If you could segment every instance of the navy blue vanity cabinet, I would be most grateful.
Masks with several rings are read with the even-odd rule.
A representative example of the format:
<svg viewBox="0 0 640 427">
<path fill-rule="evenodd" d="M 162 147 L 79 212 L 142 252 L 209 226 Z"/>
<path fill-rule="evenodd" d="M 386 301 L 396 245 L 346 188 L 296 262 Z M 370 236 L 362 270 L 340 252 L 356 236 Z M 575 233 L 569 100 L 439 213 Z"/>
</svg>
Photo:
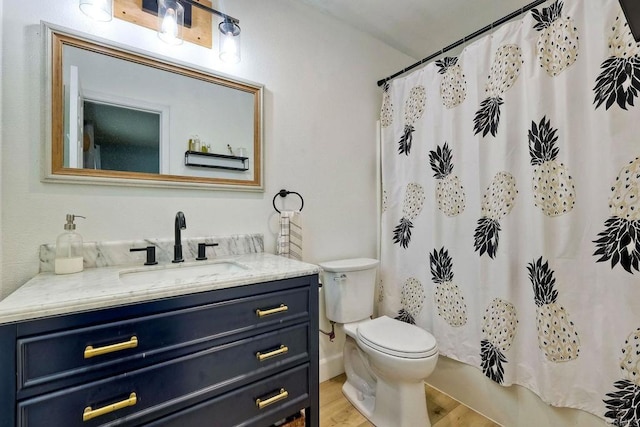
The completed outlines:
<svg viewBox="0 0 640 427">
<path fill-rule="evenodd" d="M 306 425 L 318 427 L 318 275 L 295 278 L 192 294 L 93 311 L 31 320 L 0 326 L 0 427 L 147 426 L 247 426 L 264 427 L 306 408 Z"/>
</svg>

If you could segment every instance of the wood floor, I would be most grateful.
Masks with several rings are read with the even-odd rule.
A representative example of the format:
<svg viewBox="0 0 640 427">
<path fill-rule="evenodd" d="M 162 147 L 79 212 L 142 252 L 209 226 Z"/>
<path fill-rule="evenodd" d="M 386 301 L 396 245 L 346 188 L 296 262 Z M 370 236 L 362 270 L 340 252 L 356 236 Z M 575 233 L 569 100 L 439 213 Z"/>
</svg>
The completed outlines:
<svg viewBox="0 0 640 427">
<path fill-rule="evenodd" d="M 331 427 L 335 426 L 352 427 L 372 427 L 373 425 L 352 406 L 344 396 L 341 389 L 346 378 L 344 374 L 320 384 L 320 427 Z M 432 427 L 499 427 L 499 425 L 487 419 L 451 398 L 426 385 L 427 406 Z"/>
</svg>

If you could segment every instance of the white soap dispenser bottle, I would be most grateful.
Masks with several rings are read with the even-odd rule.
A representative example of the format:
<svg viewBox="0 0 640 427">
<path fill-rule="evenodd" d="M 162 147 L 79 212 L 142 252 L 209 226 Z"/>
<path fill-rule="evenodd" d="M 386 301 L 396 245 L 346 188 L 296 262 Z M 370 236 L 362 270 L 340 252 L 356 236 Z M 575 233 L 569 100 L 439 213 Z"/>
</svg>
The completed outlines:
<svg viewBox="0 0 640 427">
<path fill-rule="evenodd" d="M 68 274 L 83 271 L 83 241 L 82 236 L 75 231 L 76 227 L 74 223 L 74 218 L 85 218 L 85 217 L 72 214 L 66 214 L 66 223 L 64 227 L 65 232 L 59 235 L 56 241 L 55 274 Z"/>
</svg>

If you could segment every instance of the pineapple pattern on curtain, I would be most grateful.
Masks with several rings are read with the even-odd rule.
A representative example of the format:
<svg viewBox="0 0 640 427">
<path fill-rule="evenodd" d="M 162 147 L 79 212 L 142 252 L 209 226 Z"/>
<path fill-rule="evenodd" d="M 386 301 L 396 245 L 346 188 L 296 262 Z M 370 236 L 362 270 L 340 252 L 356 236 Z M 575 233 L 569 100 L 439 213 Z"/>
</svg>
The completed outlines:
<svg viewBox="0 0 640 427">
<path fill-rule="evenodd" d="M 429 330 L 438 341 L 441 354 L 477 367 L 491 380 L 504 385 L 519 384 L 529 388 L 549 404 L 586 410 L 617 426 L 639 426 L 640 416 L 640 141 L 638 134 L 640 115 L 640 45 L 634 41 L 617 0 L 550 0 L 466 47 L 458 57 L 447 57 L 385 85 L 381 112 L 383 189 L 380 312 Z"/>
</svg>

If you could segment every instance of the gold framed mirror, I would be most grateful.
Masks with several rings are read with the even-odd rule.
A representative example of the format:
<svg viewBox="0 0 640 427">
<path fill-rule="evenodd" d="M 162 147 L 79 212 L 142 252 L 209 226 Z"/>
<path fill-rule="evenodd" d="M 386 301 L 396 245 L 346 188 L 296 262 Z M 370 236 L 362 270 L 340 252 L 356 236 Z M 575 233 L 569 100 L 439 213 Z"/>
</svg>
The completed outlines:
<svg viewBox="0 0 640 427">
<path fill-rule="evenodd" d="M 215 74 L 205 69 L 44 23 L 42 27 L 45 43 L 45 82 L 47 101 L 43 107 L 47 136 L 44 150 L 43 181 L 91 184 L 263 191 L 263 85 Z"/>
</svg>

